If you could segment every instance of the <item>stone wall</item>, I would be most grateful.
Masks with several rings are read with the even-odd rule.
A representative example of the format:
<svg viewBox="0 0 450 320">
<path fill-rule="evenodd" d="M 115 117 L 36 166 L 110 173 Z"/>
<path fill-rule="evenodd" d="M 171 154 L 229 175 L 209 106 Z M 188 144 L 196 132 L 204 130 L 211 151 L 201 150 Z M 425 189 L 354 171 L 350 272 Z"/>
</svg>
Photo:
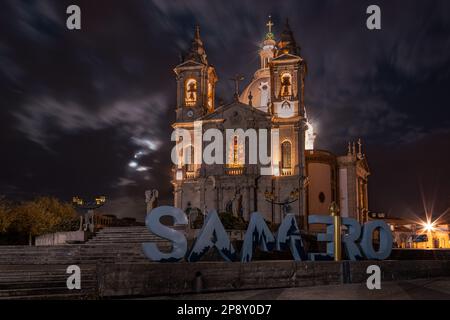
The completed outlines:
<svg viewBox="0 0 450 320">
<path fill-rule="evenodd" d="M 88 233 L 84 231 L 72 231 L 68 232 L 58 232 L 44 235 L 36 237 L 35 242 L 35 246 L 51 246 L 65 244 L 72 242 L 83 242 L 87 241 L 88 237 Z"/>
<path fill-rule="evenodd" d="M 450 260 L 450 249 L 431 249 L 433 250 L 427 249 L 393 249 L 389 259 L 396 260 Z"/>
<path fill-rule="evenodd" d="M 318 262 L 270 261 L 257 261 L 249 263 L 206 262 L 190 263 L 107 264 L 98 266 L 99 295 L 103 297 L 137 296 L 167 295 L 200 292 L 296 287 L 350 283 L 360 283 L 366 281 L 368 276 L 366 272 L 367 266 L 374 264 L 380 266 L 382 273 L 382 281 L 404 280 L 409 279 L 450 276 L 450 261 L 422 261 L 368 261 Z"/>
</svg>

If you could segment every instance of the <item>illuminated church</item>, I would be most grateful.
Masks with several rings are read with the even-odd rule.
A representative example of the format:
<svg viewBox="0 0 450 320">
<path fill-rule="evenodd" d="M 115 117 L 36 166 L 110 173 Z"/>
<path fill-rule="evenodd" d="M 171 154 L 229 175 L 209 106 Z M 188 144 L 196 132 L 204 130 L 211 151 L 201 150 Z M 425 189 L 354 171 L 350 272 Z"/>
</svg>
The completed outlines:
<svg viewBox="0 0 450 320">
<path fill-rule="evenodd" d="M 311 214 L 328 214 L 330 204 L 334 201 L 339 205 L 341 216 L 355 218 L 362 222 L 367 220 L 368 206 L 368 194 L 367 190 L 369 171 L 365 155 L 361 152 L 361 143 L 349 143 L 346 154 L 338 156 L 328 151 L 316 149 L 314 144 L 315 136 L 313 127 L 308 121 L 305 103 L 305 84 L 307 73 L 307 63 L 302 57 L 292 31 L 287 21 L 283 31 L 278 40 L 272 32 L 273 23 L 269 20 L 267 24 L 268 30 L 259 50 L 260 64 L 251 81 L 240 94 L 237 89 L 232 103 L 217 105 L 215 99 L 215 89 L 218 79 L 215 69 L 208 61 L 198 26 L 189 50 L 184 56 L 181 63 L 174 68 L 177 84 L 176 121 L 172 128 L 184 128 L 194 134 L 194 121 L 202 120 L 203 130 L 214 128 L 223 132 L 227 129 L 272 128 L 279 129 L 279 145 L 272 147 L 274 160 L 271 175 L 261 175 L 259 165 L 237 162 L 240 152 L 247 152 L 249 147 L 234 139 L 224 147 L 231 151 L 232 162 L 225 164 L 196 164 L 179 162 L 174 168 L 172 183 L 174 187 L 174 205 L 184 211 L 195 208 L 202 212 L 215 208 L 219 212 L 229 212 L 248 220 L 251 213 L 258 210 L 266 219 L 276 224 L 280 222 L 286 212 L 295 214 L 298 218 L 299 227 L 305 231 L 311 231 L 306 218 Z M 196 151 L 191 144 L 185 151 L 192 159 Z"/>
</svg>

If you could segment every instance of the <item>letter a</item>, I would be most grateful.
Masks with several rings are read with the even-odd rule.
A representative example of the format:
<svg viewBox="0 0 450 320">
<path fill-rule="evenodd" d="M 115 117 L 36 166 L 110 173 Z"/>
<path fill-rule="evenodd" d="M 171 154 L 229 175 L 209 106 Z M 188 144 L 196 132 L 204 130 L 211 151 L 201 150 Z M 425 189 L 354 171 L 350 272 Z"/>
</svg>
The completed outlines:
<svg viewBox="0 0 450 320">
<path fill-rule="evenodd" d="M 75 265 L 71 265 L 66 269 L 66 273 L 71 274 L 68 278 L 66 282 L 66 285 L 69 290 L 77 289 L 77 290 L 81 289 L 81 271 L 79 266 Z"/>
<path fill-rule="evenodd" d="M 81 28 L 81 10 L 79 6 L 75 5 L 71 5 L 67 8 L 66 13 L 71 15 L 66 19 L 66 25 L 69 30 L 73 30 L 75 29 L 80 30 Z"/>
<path fill-rule="evenodd" d="M 381 30 L 381 10 L 379 6 L 377 5 L 370 5 L 367 9 L 366 14 L 371 14 L 367 19 L 366 24 L 368 29 L 371 30 L 378 29 L 376 30 Z"/>
<path fill-rule="evenodd" d="M 375 265 L 369 265 L 367 269 L 366 274 L 371 274 L 368 278 L 366 282 L 367 287 L 370 291 L 375 289 L 380 290 L 381 288 L 381 271 L 379 266 Z"/>
<path fill-rule="evenodd" d="M 210 248 L 215 248 L 225 261 L 235 261 L 235 251 L 226 231 L 215 210 L 211 210 L 206 217 L 204 224 L 200 231 L 198 236 L 187 258 L 187 262 L 197 262 L 202 256 L 208 252 Z"/>
</svg>

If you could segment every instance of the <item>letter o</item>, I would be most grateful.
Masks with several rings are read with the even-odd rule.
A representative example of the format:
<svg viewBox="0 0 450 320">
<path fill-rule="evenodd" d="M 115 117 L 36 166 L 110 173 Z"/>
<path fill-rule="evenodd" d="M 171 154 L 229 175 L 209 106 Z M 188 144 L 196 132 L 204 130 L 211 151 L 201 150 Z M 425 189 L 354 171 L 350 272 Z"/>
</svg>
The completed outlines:
<svg viewBox="0 0 450 320">
<path fill-rule="evenodd" d="M 393 239 L 391 231 L 388 225 L 383 221 L 372 221 L 367 223 L 363 227 L 363 234 L 362 239 L 360 243 L 362 249 L 367 259 L 380 260 L 386 259 L 390 256 L 392 249 Z M 380 244 L 378 252 L 373 248 L 373 233 L 376 229 L 380 229 Z"/>
</svg>

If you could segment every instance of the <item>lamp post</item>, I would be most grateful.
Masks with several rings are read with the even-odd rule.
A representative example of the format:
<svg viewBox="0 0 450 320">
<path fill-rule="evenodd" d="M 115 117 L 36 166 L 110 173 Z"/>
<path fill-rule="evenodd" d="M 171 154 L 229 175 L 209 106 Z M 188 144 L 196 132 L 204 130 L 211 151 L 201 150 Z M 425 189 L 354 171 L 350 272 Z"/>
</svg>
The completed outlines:
<svg viewBox="0 0 450 320">
<path fill-rule="evenodd" d="M 98 196 L 92 201 L 87 201 L 83 199 L 78 196 L 73 196 L 72 202 L 74 205 L 76 207 L 83 210 L 87 210 L 87 212 L 84 216 L 84 224 L 82 223 L 83 217 L 81 218 L 80 225 L 80 230 L 88 231 L 94 232 L 95 227 L 94 214 L 94 210 L 95 210 L 103 206 L 106 202 L 106 196 Z"/>
<path fill-rule="evenodd" d="M 337 261 L 341 261 L 341 218 L 339 214 L 340 209 L 339 208 L 337 204 L 333 201 L 330 205 L 329 210 L 330 214 L 333 218 L 334 234 L 334 260 Z"/>
<path fill-rule="evenodd" d="M 287 212 L 286 212 L 288 205 L 298 200 L 299 198 L 299 192 L 298 188 L 294 188 L 290 193 L 288 198 L 283 201 L 279 201 L 277 200 L 277 196 L 271 191 L 266 190 L 264 194 L 265 198 L 265 200 L 273 205 L 279 205 L 282 211 L 283 217 L 285 216 Z"/>
</svg>

